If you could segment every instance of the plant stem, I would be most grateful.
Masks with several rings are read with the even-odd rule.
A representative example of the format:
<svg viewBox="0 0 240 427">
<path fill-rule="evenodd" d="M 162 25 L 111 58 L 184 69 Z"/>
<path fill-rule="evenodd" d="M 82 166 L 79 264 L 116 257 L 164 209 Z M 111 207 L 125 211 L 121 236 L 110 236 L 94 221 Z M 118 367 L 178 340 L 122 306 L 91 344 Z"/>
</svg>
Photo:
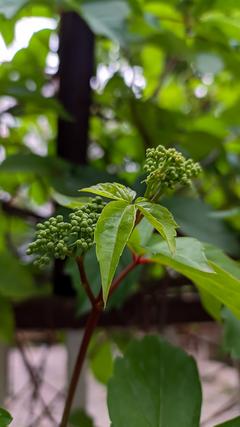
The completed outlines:
<svg viewBox="0 0 240 427">
<path fill-rule="evenodd" d="M 102 295 L 102 291 L 101 290 L 97 298 L 93 297 L 95 299 L 92 301 L 92 309 L 88 318 L 83 337 L 75 365 L 70 384 L 60 427 L 67 427 L 67 425 L 72 405 L 73 400 L 86 355 L 91 338 L 96 327 L 104 307 Z M 116 290 L 122 281 L 128 274 L 131 271 L 138 265 L 142 263 L 142 258 L 134 255 L 132 261 L 113 281 L 110 289 L 109 296 Z M 84 273 L 83 277 L 86 276 L 83 264 L 83 259 L 77 261 L 79 268 L 80 275 Z M 88 295 L 89 289 L 90 289 L 92 295 L 93 295 L 88 282 L 88 281 L 82 279 L 82 283 L 88 286 L 85 289 Z"/>
<path fill-rule="evenodd" d="M 95 304 L 95 297 L 92 291 L 86 274 L 83 259 L 83 257 L 79 256 L 77 256 L 76 259 L 82 284 L 90 301 L 93 307 Z"/>
<path fill-rule="evenodd" d="M 76 390 L 78 382 L 82 369 L 85 358 L 88 348 L 89 343 L 92 336 L 101 314 L 103 308 L 102 304 L 97 303 L 93 306 L 88 318 L 83 337 L 79 351 L 74 369 L 71 380 L 65 405 L 61 423 L 59 427 L 67 427 L 67 425 L 72 405 L 73 400 Z"/>
</svg>

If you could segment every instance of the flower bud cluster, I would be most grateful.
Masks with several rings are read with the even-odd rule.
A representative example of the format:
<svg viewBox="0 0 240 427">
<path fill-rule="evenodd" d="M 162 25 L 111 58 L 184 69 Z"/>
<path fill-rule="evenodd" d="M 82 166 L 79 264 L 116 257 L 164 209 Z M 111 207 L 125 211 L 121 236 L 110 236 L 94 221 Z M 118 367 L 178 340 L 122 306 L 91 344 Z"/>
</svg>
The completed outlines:
<svg viewBox="0 0 240 427">
<path fill-rule="evenodd" d="M 177 184 L 187 185 L 191 183 L 191 179 L 195 177 L 200 173 L 201 169 L 200 165 L 191 159 L 186 160 L 182 154 L 173 148 L 167 149 L 160 145 L 156 148 L 149 148 L 146 152 L 146 159 L 144 169 L 148 174 L 145 182 L 149 185 L 154 187 L 159 185 L 163 188 L 169 188 L 173 189 Z"/>
<path fill-rule="evenodd" d="M 34 242 L 30 244 L 26 254 L 31 255 L 38 255 L 34 263 L 36 266 L 43 267 L 49 263 L 52 258 L 60 259 L 64 260 L 67 255 L 72 255 L 78 251 L 79 254 L 82 254 L 88 250 L 93 244 L 95 226 L 105 204 L 100 196 L 91 199 L 89 203 L 76 210 L 69 215 L 69 220 L 65 222 L 62 215 L 50 218 L 47 221 L 37 224 L 37 229 Z"/>
</svg>

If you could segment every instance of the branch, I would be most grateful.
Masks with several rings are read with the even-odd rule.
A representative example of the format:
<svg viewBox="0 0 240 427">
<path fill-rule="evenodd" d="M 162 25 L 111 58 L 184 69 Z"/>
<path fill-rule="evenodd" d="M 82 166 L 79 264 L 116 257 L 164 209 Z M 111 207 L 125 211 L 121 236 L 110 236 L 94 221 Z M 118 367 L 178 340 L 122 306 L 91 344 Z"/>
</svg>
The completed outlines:
<svg viewBox="0 0 240 427">
<path fill-rule="evenodd" d="M 86 274 L 84 265 L 83 258 L 82 256 L 77 256 L 76 259 L 82 284 L 89 299 L 93 307 L 95 305 L 96 301 L 96 299 L 92 291 Z"/>
</svg>

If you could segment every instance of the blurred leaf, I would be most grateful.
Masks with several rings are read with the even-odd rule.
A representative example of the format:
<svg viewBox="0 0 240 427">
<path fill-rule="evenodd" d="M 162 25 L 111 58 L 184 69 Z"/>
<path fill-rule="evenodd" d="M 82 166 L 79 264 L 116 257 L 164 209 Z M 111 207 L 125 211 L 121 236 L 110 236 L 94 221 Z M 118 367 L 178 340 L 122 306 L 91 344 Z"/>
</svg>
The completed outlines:
<svg viewBox="0 0 240 427">
<path fill-rule="evenodd" d="M 29 1 L 27 0 L 18 0 L 17 2 L 14 0 L 0 0 L 0 14 L 2 14 L 8 19 L 10 19 L 16 15 L 21 8 Z"/>
<path fill-rule="evenodd" d="M 75 9 L 80 12 L 94 33 L 98 34 L 103 35 L 118 42 L 122 42 L 123 36 L 124 23 L 130 12 L 130 9 L 127 1 L 123 0 L 85 0 L 78 6 L 76 5 Z"/>
<path fill-rule="evenodd" d="M 6 297 L 12 298 L 18 300 L 24 299 L 34 295 L 36 295 L 37 291 L 34 285 L 32 276 L 28 268 L 20 263 L 14 256 L 6 252 L 2 252 L 0 258 L 0 269 L 1 273 L 0 282 L 0 294 Z"/>
<path fill-rule="evenodd" d="M 12 417 L 5 409 L 1 408 L 0 409 L 0 427 L 6 427 L 11 423 L 12 419 Z"/>
<path fill-rule="evenodd" d="M 94 427 L 93 421 L 91 417 L 87 415 L 84 411 L 80 409 L 76 409 L 70 416 L 69 421 L 70 426 L 73 427 Z"/>
<path fill-rule="evenodd" d="M 181 196 L 175 196 L 170 199 L 165 199 L 164 204 L 172 213 L 182 232 L 187 235 L 194 237 L 204 242 L 208 242 L 218 246 L 229 253 L 234 255 L 239 253 L 240 244 L 234 231 L 229 228 L 220 219 L 212 218 L 211 213 L 211 209 L 209 206 L 199 199 L 188 198 Z"/>
<path fill-rule="evenodd" d="M 110 380 L 108 386 L 108 407 L 111 421 L 114 427 L 153 427 L 157 426 L 168 427 L 182 426 L 187 427 L 199 427 L 201 404 L 201 388 L 196 365 L 193 359 L 181 350 L 170 345 L 157 337 L 149 336 L 140 341 L 132 341 L 126 351 L 124 358 L 118 358 L 115 363 L 113 376 Z M 174 401 L 174 411 L 172 406 Z"/>
<path fill-rule="evenodd" d="M 67 196 L 63 194 L 59 193 L 53 189 L 52 188 L 51 195 L 54 201 L 58 203 L 61 207 L 62 206 L 73 209 L 75 208 L 79 208 L 85 204 L 89 202 L 89 197 L 73 197 Z"/>
<path fill-rule="evenodd" d="M 222 261 L 222 255 L 212 261 L 211 254 L 208 260 L 206 249 L 205 256 L 212 271 L 207 271 L 201 261 L 196 263 L 193 247 L 191 250 L 192 240 L 194 239 L 178 238 L 176 241 L 176 251 L 174 255 L 171 255 L 165 242 L 161 242 L 157 244 L 157 249 L 153 244 L 154 251 L 159 253 L 152 259 L 161 264 L 171 267 L 194 282 L 199 289 L 210 294 L 221 303 L 231 309 L 236 316 L 240 319 L 240 281 L 237 273 L 235 275 L 235 270 L 231 268 L 231 274 L 225 267 L 225 257 Z M 152 246 L 148 245 L 150 252 Z M 237 263 L 235 268 L 238 270 Z"/>
<path fill-rule="evenodd" d="M 0 341 L 3 341 L 7 343 L 11 343 L 13 339 L 15 326 L 14 315 L 13 311 L 12 306 L 8 300 L 0 296 Z M 0 426 L 1 424 L 1 415 L 0 417 Z"/>
<path fill-rule="evenodd" d="M 111 344 L 109 341 L 105 341 L 102 343 L 98 343 L 97 348 L 95 346 L 90 357 L 90 367 L 95 377 L 100 383 L 107 384 L 108 381 L 112 375 L 113 369 L 113 357 L 112 353 Z"/>
<path fill-rule="evenodd" d="M 232 312 L 228 309 L 224 307 L 221 313 L 223 321 L 223 348 L 233 359 L 238 360 L 240 359 L 240 320 L 236 318 Z"/>
<path fill-rule="evenodd" d="M 240 417 L 237 417 L 233 419 L 225 422 L 214 427 L 240 427 Z"/>
</svg>

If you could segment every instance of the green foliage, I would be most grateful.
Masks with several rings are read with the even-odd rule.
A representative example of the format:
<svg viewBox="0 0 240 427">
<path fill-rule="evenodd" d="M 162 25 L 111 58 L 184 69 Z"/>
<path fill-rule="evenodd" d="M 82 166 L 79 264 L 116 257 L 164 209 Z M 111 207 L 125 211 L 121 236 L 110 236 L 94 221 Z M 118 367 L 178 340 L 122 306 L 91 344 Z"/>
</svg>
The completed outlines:
<svg viewBox="0 0 240 427">
<path fill-rule="evenodd" d="M 216 426 L 214 427 L 239 427 L 240 425 L 240 417 L 237 417 L 229 421 L 227 421 L 223 423 Z"/>
<path fill-rule="evenodd" d="M 238 265 L 223 255 L 221 251 L 216 252 L 220 254 L 216 257 L 216 253 L 212 247 L 212 251 L 215 253 L 214 260 L 208 245 L 206 247 L 193 239 L 183 238 L 176 239 L 176 250 L 174 254 L 171 254 L 165 242 L 160 241 L 159 238 L 154 236 L 152 241 L 147 246 L 147 250 L 153 254 L 155 254 L 152 260 L 170 267 L 192 280 L 200 290 L 210 295 L 224 305 L 231 309 L 236 316 L 240 318 L 239 304 L 240 302 L 240 285 Z M 220 309 L 221 305 L 215 306 L 215 317 L 220 318 Z M 228 268 L 225 268 L 226 260 L 229 260 Z M 232 267 L 232 262 L 235 268 L 228 269 Z M 216 311 L 218 307 L 218 314 Z"/>
<path fill-rule="evenodd" d="M 128 202 L 132 202 L 136 195 L 136 192 L 125 186 L 121 184 L 117 183 L 102 183 L 88 188 L 84 188 L 79 191 L 81 191 L 96 194 L 106 198 L 109 198 L 115 200 L 124 200 Z"/>
<path fill-rule="evenodd" d="M 75 410 L 71 415 L 69 421 L 70 426 L 73 427 L 94 427 L 93 421 L 91 417 L 90 417 L 82 410 Z"/>
<path fill-rule="evenodd" d="M 112 201 L 104 208 L 96 227 L 95 234 L 96 249 L 97 257 L 99 262 L 102 281 L 103 295 L 104 303 L 106 304 L 110 287 L 122 253 L 127 243 L 133 229 L 135 221 L 136 209 L 134 205 L 130 205 L 126 202 L 122 201 Z"/>
<path fill-rule="evenodd" d="M 116 359 L 113 376 L 108 385 L 108 405 L 110 417 L 113 427 L 147 427 L 165 426 L 172 427 L 199 427 L 201 403 L 201 388 L 196 365 L 193 359 L 181 350 L 174 347 L 156 337 L 145 337 L 141 342 L 134 341 L 129 345 L 123 359 Z"/>
<path fill-rule="evenodd" d="M 111 342 L 107 340 L 102 341 L 97 339 L 97 341 L 91 351 L 90 358 L 90 367 L 93 374 L 98 381 L 103 384 L 106 385 L 111 377 L 113 372 L 113 357 L 111 345 Z"/>
<path fill-rule="evenodd" d="M 0 427 L 6 427 L 11 423 L 12 419 L 11 415 L 4 409 L 2 408 L 0 408 Z"/>
<path fill-rule="evenodd" d="M 177 225 L 174 220 L 171 214 L 165 207 L 152 203 L 151 203 L 146 200 L 140 200 L 136 202 L 136 206 L 147 219 L 151 224 L 162 236 L 164 240 L 166 240 L 168 245 L 171 252 L 175 252 L 175 245 L 176 229 Z"/>
<path fill-rule="evenodd" d="M 223 327 L 223 347 L 225 352 L 230 354 L 230 355 L 233 359 L 238 360 L 240 359 L 240 342 L 239 338 L 240 334 L 240 320 L 236 318 L 232 312 L 225 307 L 222 311 L 221 316 L 222 317 L 224 326 Z"/>
</svg>

